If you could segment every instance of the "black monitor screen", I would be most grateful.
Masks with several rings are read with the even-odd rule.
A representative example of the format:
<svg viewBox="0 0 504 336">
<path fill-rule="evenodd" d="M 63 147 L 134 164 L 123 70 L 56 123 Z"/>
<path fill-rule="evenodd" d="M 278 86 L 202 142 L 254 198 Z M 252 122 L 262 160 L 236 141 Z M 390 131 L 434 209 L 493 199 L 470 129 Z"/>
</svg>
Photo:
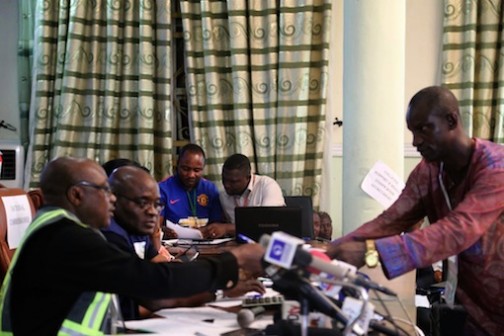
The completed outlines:
<svg viewBox="0 0 504 336">
<path fill-rule="evenodd" d="M 301 217 L 302 215 L 302 226 L 303 230 L 302 234 L 304 239 L 314 239 L 313 228 L 313 211 L 312 200 L 310 196 L 286 196 L 284 197 L 286 204 L 286 206 L 291 207 L 297 207 L 301 208 L 302 212 Z"/>
</svg>

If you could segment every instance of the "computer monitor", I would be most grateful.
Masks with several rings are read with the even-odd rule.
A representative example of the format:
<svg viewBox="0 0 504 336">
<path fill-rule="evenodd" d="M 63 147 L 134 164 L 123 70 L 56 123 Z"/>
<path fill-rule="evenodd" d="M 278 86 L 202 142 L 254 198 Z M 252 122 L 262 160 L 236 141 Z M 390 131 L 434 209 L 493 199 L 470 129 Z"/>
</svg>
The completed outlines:
<svg viewBox="0 0 504 336">
<path fill-rule="evenodd" d="M 302 212 L 301 217 L 302 215 L 302 235 L 305 240 L 309 240 L 314 239 L 313 226 L 313 209 L 312 198 L 309 196 L 286 196 L 284 197 L 286 204 L 286 206 L 291 207 L 296 207 L 301 208 Z"/>
<path fill-rule="evenodd" d="M 260 238 L 263 234 L 271 234 L 276 231 L 282 231 L 288 234 L 301 238 L 303 237 L 302 218 L 302 211 L 300 207 L 273 206 L 265 207 L 239 207 L 235 208 L 235 220 L 236 240 L 241 243 L 246 242 L 239 237 L 242 235 L 251 239 L 256 242 L 259 242 Z"/>
</svg>

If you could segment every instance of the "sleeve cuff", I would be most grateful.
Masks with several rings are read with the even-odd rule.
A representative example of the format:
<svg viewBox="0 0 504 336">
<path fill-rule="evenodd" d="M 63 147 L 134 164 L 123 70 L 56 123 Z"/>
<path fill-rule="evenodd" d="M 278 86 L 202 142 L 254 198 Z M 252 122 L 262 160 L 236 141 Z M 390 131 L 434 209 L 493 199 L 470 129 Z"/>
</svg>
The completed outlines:
<svg viewBox="0 0 504 336">
<path fill-rule="evenodd" d="M 375 243 L 377 249 L 379 253 L 380 259 L 385 276 L 389 279 L 391 279 L 406 273 L 415 268 L 408 253 L 402 247 L 403 245 L 400 236 L 393 236 L 376 240 Z"/>
<path fill-rule="evenodd" d="M 216 289 L 228 289 L 233 288 L 237 284 L 239 273 L 239 267 L 236 259 L 234 255 L 229 252 L 226 252 L 219 255 L 218 258 L 216 277 Z"/>
</svg>

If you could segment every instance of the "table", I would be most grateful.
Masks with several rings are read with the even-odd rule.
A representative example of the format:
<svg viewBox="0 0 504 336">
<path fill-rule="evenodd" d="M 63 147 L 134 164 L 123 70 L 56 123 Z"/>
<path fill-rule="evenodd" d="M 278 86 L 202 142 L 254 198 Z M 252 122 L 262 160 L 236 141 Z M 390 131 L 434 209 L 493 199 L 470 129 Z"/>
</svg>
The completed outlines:
<svg viewBox="0 0 504 336">
<path fill-rule="evenodd" d="M 415 291 L 415 271 L 411 272 L 391 281 L 386 279 L 380 267 L 372 269 L 364 267 L 360 271 L 369 275 L 373 281 L 393 290 L 397 293 L 400 301 L 387 297 L 384 298 L 387 309 L 390 311 L 391 315 L 401 320 L 411 320 L 414 324 L 416 321 Z M 215 245 L 207 244 L 198 244 L 197 247 L 202 256 L 208 256 L 218 254 L 232 249 L 239 245 L 236 241 L 231 240 L 223 243 Z M 385 315 L 385 309 L 381 307 L 376 295 L 372 294 L 371 301 L 375 306 L 377 311 Z M 312 241 L 308 243 L 313 247 L 325 250 L 328 243 L 319 241 Z M 414 328 L 401 322 L 403 327 L 414 336 Z M 403 310 L 403 305 L 406 311 Z"/>
</svg>

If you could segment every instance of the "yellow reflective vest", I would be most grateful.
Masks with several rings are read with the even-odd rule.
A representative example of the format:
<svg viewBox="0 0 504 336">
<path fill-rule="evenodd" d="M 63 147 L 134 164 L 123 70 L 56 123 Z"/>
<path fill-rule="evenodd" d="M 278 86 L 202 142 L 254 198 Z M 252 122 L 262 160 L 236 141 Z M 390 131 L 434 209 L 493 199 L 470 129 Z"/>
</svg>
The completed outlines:
<svg viewBox="0 0 504 336">
<path fill-rule="evenodd" d="M 61 326 L 58 335 L 104 335 L 105 332 L 110 332 L 111 325 L 110 324 L 111 318 L 112 294 L 99 292 L 83 292 L 76 302 Z M 63 209 L 58 208 L 39 212 L 34 220 L 28 228 L 12 260 L 0 291 L 0 335 L 13 335 L 12 326 L 10 315 L 11 283 L 11 273 L 16 263 L 18 257 L 26 241 L 33 233 L 46 226 L 59 221 L 62 218 L 68 218 L 77 225 L 86 226 L 82 223 L 71 213 Z"/>
</svg>

